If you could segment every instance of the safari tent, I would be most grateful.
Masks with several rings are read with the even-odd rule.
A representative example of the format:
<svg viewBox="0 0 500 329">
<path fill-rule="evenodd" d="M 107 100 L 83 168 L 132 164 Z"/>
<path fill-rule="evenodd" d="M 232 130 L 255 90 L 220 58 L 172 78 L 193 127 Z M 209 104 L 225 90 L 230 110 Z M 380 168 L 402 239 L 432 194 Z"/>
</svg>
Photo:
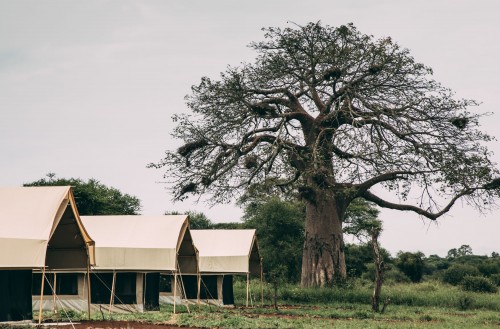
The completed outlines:
<svg viewBox="0 0 500 329">
<path fill-rule="evenodd" d="M 0 258 L 0 321 L 32 320 L 32 301 L 33 269 L 40 272 L 38 283 L 43 290 L 46 283 L 46 274 L 53 271 L 70 271 L 76 268 L 87 270 L 94 262 L 94 243 L 83 226 L 78 213 L 71 187 L 67 186 L 55 187 L 20 187 L 0 188 Z M 43 295 L 38 297 L 43 299 Z"/>
<path fill-rule="evenodd" d="M 189 229 L 188 219 L 187 215 L 163 216 L 141 216 L 127 215 L 125 216 L 82 216 L 82 221 L 85 227 L 96 242 L 95 255 L 96 264 L 92 268 L 90 276 L 90 300 L 92 309 L 110 312 L 140 312 L 159 309 L 159 291 L 160 273 L 169 273 L 175 276 L 181 272 L 197 272 L 197 256 L 192 241 Z M 81 310 L 88 299 L 80 293 L 83 283 L 84 273 L 75 273 L 78 278 L 78 290 L 72 298 L 65 301 L 64 307 Z M 49 309 L 52 305 L 47 305 L 43 307 Z"/>
<path fill-rule="evenodd" d="M 247 292 L 246 303 L 248 307 L 249 295 L 249 284 L 250 275 L 262 276 L 262 265 L 255 230 L 191 230 L 194 244 L 199 253 L 199 267 L 200 277 L 190 276 L 183 276 L 182 279 L 186 288 L 186 296 L 189 300 L 219 305 L 234 305 L 233 288 L 233 275 L 245 275 L 247 280 Z"/>
</svg>

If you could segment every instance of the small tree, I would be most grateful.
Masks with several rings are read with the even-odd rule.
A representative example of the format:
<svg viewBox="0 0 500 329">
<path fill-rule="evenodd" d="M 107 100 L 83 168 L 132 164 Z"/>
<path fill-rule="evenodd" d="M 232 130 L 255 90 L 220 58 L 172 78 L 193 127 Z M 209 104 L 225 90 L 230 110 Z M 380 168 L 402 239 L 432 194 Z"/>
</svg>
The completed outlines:
<svg viewBox="0 0 500 329">
<path fill-rule="evenodd" d="M 255 228 L 259 241 L 259 246 L 263 260 L 263 269 L 267 276 L 271 281 L 276 283 L 285 282 L 298 282 L 300 278 L 301 261 L 304 230 L 304 214 L 303 205 L 299 202 L 283 201 L 275 197 L 272 197 L 252 202 L 246 205 L 243 219 L 245 228 Z"/>
<path fill-rule="evenodd" d="M 363 237 L 369 239 L 373 255 L 374 271 L 374 291 L 372 297 L 372 310 L 376 312 L 380 312 L 380 299 L 383 281 L 385 266 L 383 253 L 379 245 L 378 239 L 382 230 L 382 224 L 377 218 L 379 211 L 371 204 L 361 199 L 358 199 L 351 204 L 347 211 L 348 219 L 344 228 L 344 232 L 355 235 L 360 239 Z"/>
<path fill-rule="evenodd" d="M 87 181 L 77 178 L 56 178 L 55 173 L 48 173 L 47 177 L 30 183 L 22 184 L 25 186 L 72 186 L 78 211 L 80 215 L 135 215 L 139 214 L 141 207 L 140 201 L 137 197 L 125 194 L 113 187 L 109 187 L 92 178 Z"/>
</svg>

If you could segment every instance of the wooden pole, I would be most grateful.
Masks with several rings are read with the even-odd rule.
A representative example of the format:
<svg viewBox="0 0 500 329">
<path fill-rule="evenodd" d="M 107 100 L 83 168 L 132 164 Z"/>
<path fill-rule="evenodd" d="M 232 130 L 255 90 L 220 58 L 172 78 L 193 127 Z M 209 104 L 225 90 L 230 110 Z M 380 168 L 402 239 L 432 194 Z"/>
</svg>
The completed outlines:
<svg viewBox="0 0 500 329">
<path fill-rule="evenodd" d="M 260 279 L 261 295 L 261 307 L 265 306 L 264 305 L 263 288 L 263 271 L 262 260 L 261 258 L 260 265 Z"/>
<path fill-rule="evenodd" d="M 57 282 L 57 273 L 55 272 L 52 274 L 54 275 L 53 290 L 53 312 L 57 314 L 56 296 Z"/>
<path fill-rule="evenodd" d="M 247 278 L 246 293 L 246 307 L 248 307 L 249 297 L 249 272 L 247 272 Z"/>
<path fill-rule="evenodd" d="M 146 300 L 147 282 L 147 273 L 143 273 L 142 277 L 143 279 L 143 287 L 144 287 L 142 296 L 143 298 L 143 302 L 142 300 L 143 306 L 143 311 L 145 311 Z"/>
<path fill-rule="evenodd" d="M 174 301 L 173 312 L 175 315 L 176 311 L 176 301 L 177 285 L 177 273 L 175 270 L 174 275 Z"/>
<path fill-rule="evenodd" d="M 44 291 L 45 273 L 45 266 L 44 266 L 42 271 L 41 288 L 40 300 L 39 315 L 38 324 L 40 325 L 42 321 L 42 314 L 43 296 Z"/>
<path fill-rule="evenodd" d="M 87 259 L 87 279 L 88 287 L 87 291 L 88 307 L 88 320 L 92 319 L 91 318 L 91 291 L 90 272 L 90 259 Z"/>
<path fill-rule="evenodd" d="M 197 296 L 197 302 L 199 308 L 200 305 L 200 298 L 201 282 L 201 276 L 198 272 L 197 277 L 197 289 L 198 287 Z"/>
<path fill-rule="evenodd" d="M 111 291 L 110 302 L 109 311 L 109 315 L 111 315 L 112 310 L 114 302 L 115 289 L 116 279 L 116 271 L 113 271 L 112 284 Z"/>
</svg>

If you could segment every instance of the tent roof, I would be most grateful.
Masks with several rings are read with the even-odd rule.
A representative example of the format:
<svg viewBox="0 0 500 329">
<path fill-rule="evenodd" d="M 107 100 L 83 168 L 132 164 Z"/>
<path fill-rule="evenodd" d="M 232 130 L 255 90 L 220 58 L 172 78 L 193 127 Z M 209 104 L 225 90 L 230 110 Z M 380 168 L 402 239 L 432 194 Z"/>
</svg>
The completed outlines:
<svg viewBox="0 0 500 329">
<path fill-rule="evenodd" d="M 177 255 L 188 226 L 188 215 L 155 216 L 121 215 L 115 216 L 82 216 L 83 224 L 96 242 L 96 270 L 176 270 Z"/>
<path fill-rule="evenodd" d="M 0 268 L 39 268 L 45 266 L 50 242 L 53 247 L 62 244 L 60 235 L 56 241 L 51 239 L 54 235 L 62 219 L 73 228 L 72 233 L 79 234 L 81 243 L 77 245 L 73 242 L 65 244 L 81 254 L 86 245 L 91 247 L 94 243 L 83 227 L 78 214 L 71 188 L 67 186 L 45 186 L 41 187 L 0 187 Z M 93 249 L 90 247 L 91 264 L 93 260 Z M 64 259 L 58 259 L 59 263 Z M 58 267 L 66 265 L 58 264 Z M 85 250 L 85 258 L 87 253 Z"/>
<path fill-rule="evenodd" d="M 258 274 L 260 262 L 260 258 L 255 231 L 254 229 L 242 230 L 244 229 L 214 230 L 191 230 L 194 243 L 199 252 L 199 270 L 203 273 L 249 273 Z"/>
</svg>

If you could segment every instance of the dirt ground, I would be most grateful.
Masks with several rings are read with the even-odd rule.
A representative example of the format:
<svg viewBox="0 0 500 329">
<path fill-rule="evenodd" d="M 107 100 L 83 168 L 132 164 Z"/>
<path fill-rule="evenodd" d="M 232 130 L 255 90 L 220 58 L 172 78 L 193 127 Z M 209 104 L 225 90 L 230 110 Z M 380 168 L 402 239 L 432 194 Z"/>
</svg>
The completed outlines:
<svg viewBox="0 0 500 329">
<path fill-rule="evenodd" d="M 45 323 L 44 328 L 71 329 L 73 328 L 78 329 L 176 329 L 180 328 L 189 329 L 200 329 L 200 327 L 192 327 L 180 326 L 164 323 L 155 324 L 144 322 L 122 321 L 83 321 L 76 323 L 67 325 L 55 324 L 52 327 L 51 324 Z M 201 328 L 204 329 L 209 329 L 207 328 Z"/>
</svg>

